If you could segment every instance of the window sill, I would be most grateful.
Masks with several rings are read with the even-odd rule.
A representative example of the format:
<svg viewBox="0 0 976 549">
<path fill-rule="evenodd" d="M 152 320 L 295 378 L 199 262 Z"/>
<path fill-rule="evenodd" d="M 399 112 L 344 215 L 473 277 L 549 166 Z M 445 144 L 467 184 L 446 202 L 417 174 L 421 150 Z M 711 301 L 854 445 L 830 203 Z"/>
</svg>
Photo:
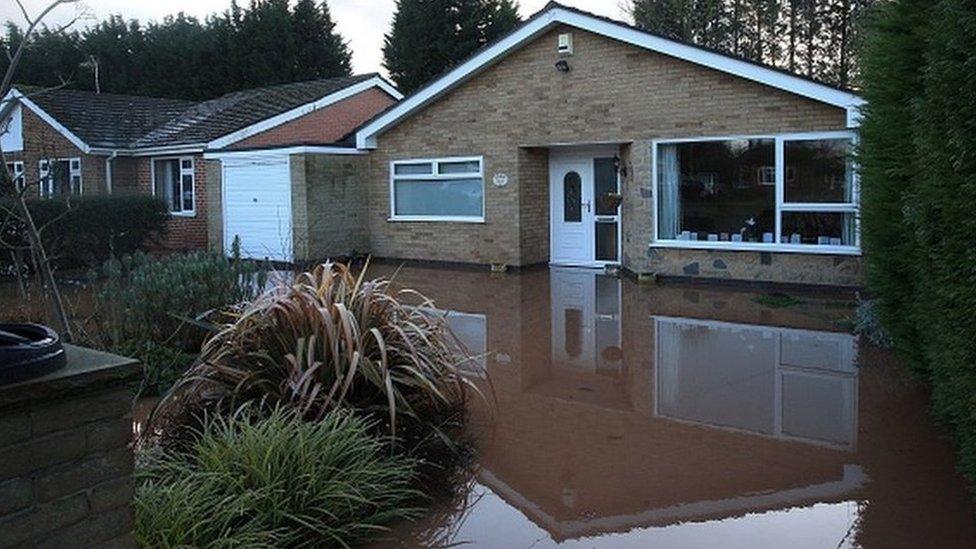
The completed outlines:
<svg viewBox="0 0 976 549">
<path fill-rule="evenodd" d="M 649 248 L 676 249 L 688 249 L 718 251 L 744 251 L 778 253 L 788 253 L 818 255 L 832 255 L 861 256 L 862 252 L 859 248 L 847 246 L 807 245 L 744 242 L 744 243 L 692 241 L 657 241 L 650 244 Z"/>
<path fill-rule="evenodd" d="M 392 216 L 386 220 L 391 223 L 451 223 L 474 224 L 486 224 L 485 218 L 450 217 L 406 216 Z"/>
<path fill-rule="evenodd" d="M 196 218 L 196 212 L 169 212 L 170 217 L 185 218 Z"/>
</svg>

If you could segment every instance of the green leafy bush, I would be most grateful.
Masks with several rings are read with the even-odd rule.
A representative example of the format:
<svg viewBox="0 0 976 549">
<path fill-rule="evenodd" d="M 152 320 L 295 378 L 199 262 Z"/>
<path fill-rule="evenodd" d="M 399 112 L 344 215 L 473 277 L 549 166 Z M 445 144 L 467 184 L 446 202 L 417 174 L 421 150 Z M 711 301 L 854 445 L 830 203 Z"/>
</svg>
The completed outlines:
<svg viewBox="0 0 976 549">
<path fill-rule="evenodd" d="M 227 420 L 217 417 L 209 420 L 199 437 L 189 449 L 180 453 L 152 451 L 142 456 L 135 501 L 137 542 L 145 547 L 347 547 L 375 536 L 394 520 L 418 517 L 419 510 L 410 504 L 421 496 L 409 486 L 414 478 L 414 461 L 391 454 L 383 443 L 369 434 L 372 426 L 347 412 L 335 410 L 317 422 L 307 422 L 294 414 L 277 409 L 264 420 L 250 421 L 245 417 Z"/>
<path fill-rule="evenodd" d="M 976 491 L 976 274 L 976 218 L 972 211 L 976 198 L 976 48 L 976 4 L 966 0 L 901 0 L 885 5 L 873 27 L 865 64 L 865 97 L 870 101 L 863 127 L 861 160 L 864 213 L 864 237 L 869 270 L 869 286 L 878 300 L 881 322 L 890 332 L 897 351 L 932 382 L 935 413 L 952 429 L 959 448 L 961 467 Z"/>
<path fill-rule="evenodd" d="M 191 366 L 196 359 L 196 355 L 163 343 L 159 343 L 148 340 L 142 341 L 129 340 L 120 343 L 110 348 L 110 352 L 139 360 L 143 369 L 143 376 L 140 395 L 152 395 L 163 394 L 171 388 L 174 384 Z"/>
<path fill-rule="evenodd" d="M 236 244 L 231 257 L 205 252 L 178 254 L 157 258 L 139 253 L 119 261 L 112 260 L 104 264 L 102 273 L 105 282 L 102 292 L 102 302 L 104 306 L 105 329 L 116 343 L 124 341 L 148 341 L 167 344 L 186 351 L 197 351 L 206 333 L 192 322 L 215 311 L 229 308 L 253 298 L 263 288 L 267 278 L 266 270 L 255 263 L 241 260 Z"/>
<path fill-rule="evenodd" d="M 893 344 L 891 336 L 880 322 L 877 313 L 877 305 L 876 301 L 870 300 L 861 300 L 858 304 L 853 321 L 852 328 L 855 334 L 862 336 L 879 348 L 890 348 Z"/>
<path fill-rule="evenodd" d="M 61 198 L 27 201 L 30 213 L 41 232 L 48 254 L 62 267 L 96 266 L 111 258 L 123 257 L 142 249 L 155 237 L 164 232 L 169 215 L 165 202 L 155 197 L 142 195 L 109 195 L 103 196 Z M 5 227 L 5 241 L 14 244 L 25 244 L 20 223 L 11 223 Z M 13 207 L 7 198 L 0 211 L 4 214 Z"/>
</svg>

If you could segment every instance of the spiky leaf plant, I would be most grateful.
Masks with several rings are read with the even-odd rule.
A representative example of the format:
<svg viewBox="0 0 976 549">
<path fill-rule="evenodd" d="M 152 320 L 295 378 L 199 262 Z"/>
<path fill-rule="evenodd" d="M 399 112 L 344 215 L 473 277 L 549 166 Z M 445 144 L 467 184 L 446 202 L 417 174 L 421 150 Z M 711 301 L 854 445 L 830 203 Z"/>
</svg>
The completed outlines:
<svg viewBox="0 0 976 549">
<path fill-rule="evenodd" d="M 357 278 L 345 265 L 328 263 L 298 276 L 292 284 L 279 283 L 240 311 L 205 344 L 197 364 L 181 379 L 156 411 L 164 431 L 173 422 L 165 418 L 208 410 L 231 412 L 243 404 L 256 403 L 266 408 L 284 405 L 293 408 L 305 418 L 315 420 L 337 408 L 348 408 L 382 420 L 390 434 L 411 437 L 430 427 L 436 427 L 462 410 L 468 384 L 458 367 L 466 358 L 458 352 L 458 343 L 441 315 L 432 314 L 433 302 L 410 289 L 394 290 L 389 280 L 364 280 L 365 268 Z"/>
<path fill-rule="evenodd" d="M 309 422 L 292 411 L 276 408 L 266 415 L 238 414 L 230 418 L 211 415 L 190 446 L 179 452 L 166 452 L 156 447 L 142 455 L 135 501 L 137 541 L 145 547 L 347 547 L 379 535 L 395 520 L 416 518 L 420 511 L 411 504 L 421 497 L 411 486 L 414 475 L 415 461 L 389 453 L 386 444 L 371 434 L 372 425 L 345 410 L 332 411 L 317 422 Z"/>
</svg>

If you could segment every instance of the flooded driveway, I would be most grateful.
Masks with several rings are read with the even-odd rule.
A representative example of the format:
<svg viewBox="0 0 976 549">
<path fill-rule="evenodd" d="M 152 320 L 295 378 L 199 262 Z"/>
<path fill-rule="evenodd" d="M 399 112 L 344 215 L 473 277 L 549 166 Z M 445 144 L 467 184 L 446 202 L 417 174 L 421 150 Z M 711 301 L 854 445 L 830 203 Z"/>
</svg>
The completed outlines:
<svg viewBox="0 0 976 549">
<path fill-rule="evenodd" d="M 955 469 L 952 450 L 929 419 L 924 389 L 909 380 L 884 352 L 858 346 L 843 324 L 852 313 L 849 297 L 801 296 L 802 302 L 778 310 L 758 303 L 756 293 L 719 288 L 671 285 L 650 287 L 585 270 L 555 269 L 500 276 L 479 272 L 407 268 L 397 274 L 398 283 L 422 291 L 451 313 L 451 324 L 472 351 L 484 356 L 468 366 L 489 394 L 489 403 L 474 399 L 469 426 L 477 457 L 454 499 L 437 502 L 425 520 L 395 529 L 393 547 L 467 545 L 477 547 L 777 547 L 802 548 L 865 547 L 976 547 L 976 511 Z M 374 267 L 372 275 L 388 275 L 388 267 Z"/>
</svg>

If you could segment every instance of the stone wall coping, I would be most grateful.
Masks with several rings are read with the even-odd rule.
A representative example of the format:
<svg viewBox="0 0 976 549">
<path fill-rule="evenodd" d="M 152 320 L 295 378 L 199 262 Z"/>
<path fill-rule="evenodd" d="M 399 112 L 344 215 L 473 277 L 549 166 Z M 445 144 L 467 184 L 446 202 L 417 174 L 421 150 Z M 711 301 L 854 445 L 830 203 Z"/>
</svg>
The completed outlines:
<svg viewBox="0 0 976 549">
<path fill-rule="evenodd" d="M 44 400 L 68 394 L 77 394 L 93 388 L 121 384 L 138 378 L 141 373 L 139 360 L 119 356 L 108 353 L 66 344 L 66 367 L 44 376 L 8 385 L 0 385 L 0 409 L 11 407 L 29 401 Z"/>
</svg>

